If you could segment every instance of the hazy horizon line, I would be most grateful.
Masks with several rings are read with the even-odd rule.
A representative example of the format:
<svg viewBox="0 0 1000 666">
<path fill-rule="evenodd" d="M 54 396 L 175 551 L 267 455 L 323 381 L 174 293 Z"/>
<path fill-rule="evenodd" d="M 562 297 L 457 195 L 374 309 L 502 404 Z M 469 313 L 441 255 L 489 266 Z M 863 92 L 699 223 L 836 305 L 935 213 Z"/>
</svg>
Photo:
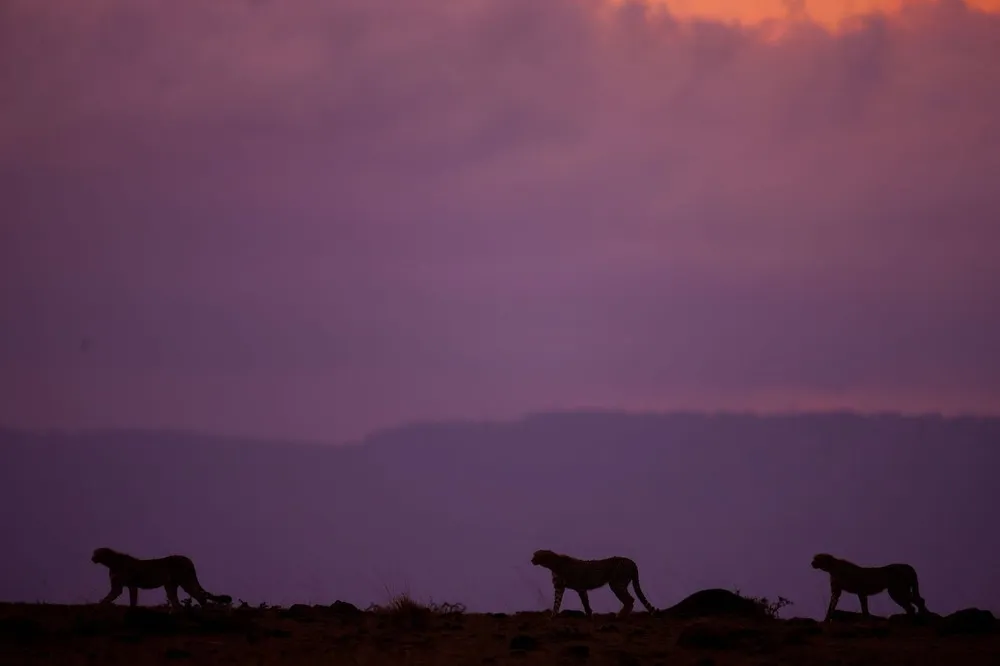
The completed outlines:
<svg viewBox="0 0 1000 666">
<path fill-rule="evenodd" d="M 988 420 L 1000 420 L 1000 414 L 970 411 L 947 413 L 943 411 L 869 410 L 854 408 L 783 410 L 692 409 L 634 410 L 619 408 L 583 407 L 567 409 L 543 410 L 524 412 L 517 417 L 501 418 L 450 417 L 437 419 L 417 419 L 373 429 L 360 437 L 341 440 L 257 435 L 228 432 L 206 428 L 110 426 L 70 427 L 24 427 L 0 422 L 0 433 L 13 432 L 34 435 L 80 435 L 167 434 L 223 440 L 234 440 L 262 444 L 282 443 L 296 445 L 352 446 L 363 445 L 380 436 L 414 428 L 442 426 L 506 426 L 546 417 L 599 416 L 611 416 L 645 418 L 668 418 L 672 417 L 781 419 L 794 418 L 825 417 L 921 419 L 937 419 L 949 421 Z"/>
</svg>

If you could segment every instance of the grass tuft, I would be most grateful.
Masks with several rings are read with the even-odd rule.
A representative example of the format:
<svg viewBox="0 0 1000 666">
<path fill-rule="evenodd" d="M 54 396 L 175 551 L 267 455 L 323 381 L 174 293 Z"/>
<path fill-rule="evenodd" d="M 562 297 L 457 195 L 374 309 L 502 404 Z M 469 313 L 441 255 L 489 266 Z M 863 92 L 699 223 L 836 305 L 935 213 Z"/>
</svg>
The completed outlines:
<svg viewBox="0 0 1000 666">
<path fill-rule="evenodd" d="M 465 613 L 466 607 L 460 603 L 439 603 L 432 601 L 422 603 L 416 600 L 407 592 L 396 594 L 390 593 L 388 602 L 381 604 L 372 603 L 365 610 L 383 617 L 394 626 L 419 630 L 426 628 L 434 617 L 459 615 Z"/>
<path fill-rule="evenodd" d="M 770 618 L 777 619 L 782 609 L 793 604 L 793 602 L 781 596 L 772 601 L 768 597 L 744 595 L 737 587 L 733 591 L 735 594 L 756 604 L 765 615 Z"/>
</svg>

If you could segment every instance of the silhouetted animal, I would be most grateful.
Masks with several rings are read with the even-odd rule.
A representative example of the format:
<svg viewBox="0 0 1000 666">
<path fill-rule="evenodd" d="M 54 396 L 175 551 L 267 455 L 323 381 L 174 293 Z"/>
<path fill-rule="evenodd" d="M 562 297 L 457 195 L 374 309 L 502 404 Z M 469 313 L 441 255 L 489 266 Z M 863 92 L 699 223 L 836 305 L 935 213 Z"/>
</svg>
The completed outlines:
<svg viewBox="0 0 1000 666">
<path fill-rule="evenodd" d="M 180 604 L 177 595 L 178 586 L 204 606 L 210 601 L 224 604 L 231 603 L 232 598 L 227 595 L 214 595 L 206 591 L 199 583 L 194 565 L 191 559 L 182 555 L 173 555 L 152 559 L 140 559 L 105 547 L 94 550 L 91 562 L 106 566 L 109 570 L 111 590 L 99 603 L 104 604 L 111 603 L 120 596 L 124 588 L 129 588 L 130 606 L 135 607 L 137 603 L 139 589 L 155 589 L 163 586 L 171 608 L 179 608 Z"/>
<path fill-rule="evenodd" d="M 538 550 L 533 555 L 531 563 L 549 569 L 552 573 L 552 581 L 555 595 L 552 616 L 558 615 L 565 589 L 569 588 L 577 592 L 581 600 L 585 612 L 588 617 L 592 615 L 587 592 L 608 585 L 623 605 L 618 617 L 627 616 L 633 610 L 634 600 L 628 590 L 628 584 L 632 583 L 636 595 L 649 612 L 655 612 L 655 608 L 646 599 L 640 587 L 636 562 L 628 558 L 618 556 L 596 560 L 582 560 L 548 550 Z"/>
<path fill-rule="evenodd" d="M 828 573 L 830 578 L 831 595 L 825 619 L 829 622 L 843 591 L 856 594 L 860 602 L 862 614 L 869 617 L 868 598 L 887 590 L 891 599 L 900 606 L 911 616 L 915 613 L 914 606 L 922 613 L 928 613 L 924 601 L 919 594 L 918 577 L 913 566 L 903 563 L 897 563 L 879 567 L 863 567 L 846 560 L 824 553 L 815 555 L 812 561 L 812 567 Z"/>
</svg>

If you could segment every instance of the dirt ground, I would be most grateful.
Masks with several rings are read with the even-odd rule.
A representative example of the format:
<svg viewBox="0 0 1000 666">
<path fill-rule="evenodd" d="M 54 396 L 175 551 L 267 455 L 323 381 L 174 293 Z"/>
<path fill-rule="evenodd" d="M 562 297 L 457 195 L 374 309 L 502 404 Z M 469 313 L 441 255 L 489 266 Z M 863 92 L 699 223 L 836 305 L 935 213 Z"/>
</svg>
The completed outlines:
<svg viewBox="0 0 1000 666">
<path fill-rule="evenodd" d="M 229 608 L 189 609 L 170 614 L 166 609 L 28 604 L 0 604 L 0 663 L 6 664 L 122 664 L 280 664 L 369 665 L 584 664 L 622 666 L 692 666 L 825 664 L 843 666 L 869 664 L 995 666 L 1000 662 L 1000 634 L 992 617 L 969 622 L 915 626 L 904 620 L 837 621 L 824 626 L 812 620 L 671 619 L 637 612 L 624 621 L 609 615 L 550 618 L 544 613 L 494 614 L 438 614 L 427 612 L 361 612 L 349 606 L 294 606 L 288 609 Z"/>
</svg>

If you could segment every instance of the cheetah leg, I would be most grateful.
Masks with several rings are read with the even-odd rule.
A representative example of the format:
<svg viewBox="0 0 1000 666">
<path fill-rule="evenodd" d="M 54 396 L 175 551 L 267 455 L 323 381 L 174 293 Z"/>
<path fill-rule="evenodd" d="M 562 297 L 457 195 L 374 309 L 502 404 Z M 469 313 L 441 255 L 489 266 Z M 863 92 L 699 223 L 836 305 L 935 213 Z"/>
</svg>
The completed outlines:
<svg viewBox="0 0 1000 666">
<path fill-rule="evenodd" d="M 619 612 L 618 617 L 621 618 L 628 616 L 632 611 L 635 601 L 627 589 L 628 581 L 623 582 L 613 583 L 609 585 L 616 596 L 623 604 L 622 608 Z"/>
<path fill-rule="evenodd" d="M 826 614 L 825 621 L 831 621 L 833 613 L 839 601 L 841 594 L 842 593 L 838 590 L 831 591 L 831 595 Z"/>
<path fill-rule="evenodd" d="M 138 600 L 138 587 L 134 586 L 129 586 L 129 599 L 130 607 L 136 607 Z"/>
<path fill-rule="evenodd" d="M 589 602 L 589 598 L 588 594 L 586 590 L 577 590 L 580 599 L 585 613 L 589 619 L 592 615 L 592 611 Z"/>
<path fill-rule="evenodd" d="M 552 617 L 558 616 L 562 601 L 565 590 L 565 588 L 561 586 L 557 586 L 554 591 L 554 602 L 552 612 Z"/>
<path fill-rule="evenodd" d="M 178 598 L 178 586 L 173 583 L 169 583 L 164 586 L 166 594 L 171 610 L 180 610 L 182 607 Z"/>
<path fill-rule="evenodd" d="M 864 595 L 858 594 L 862 615 L 866 618 L 870 616 L 868 604 L 868 599 L 867 595 Z"/>
<path fill-rule="evenodd" d="M 912 602 L 909 596 L 908 591 L 904 588 L 889 588 L 888 593 L 891 599 L 898 605 L 904 609 L 907 615 L 915 615 L 915 610 Z"/>
<path fill-rule="evenodd" d="M 110 604 L 120 596 L 124 590 L 124 588 L 120 583 L 114 582 L 109 592 L 98 604 L 105 605 Z"/>
<path fill-rule="evenodd" d="M 194 599 L 202 606 L 208 606 L 210 602 L 206 591 L 196 584 L 190 584 L 186 585 L 181 585 L 181 587 L 190 597 Z"/>
</svg>

